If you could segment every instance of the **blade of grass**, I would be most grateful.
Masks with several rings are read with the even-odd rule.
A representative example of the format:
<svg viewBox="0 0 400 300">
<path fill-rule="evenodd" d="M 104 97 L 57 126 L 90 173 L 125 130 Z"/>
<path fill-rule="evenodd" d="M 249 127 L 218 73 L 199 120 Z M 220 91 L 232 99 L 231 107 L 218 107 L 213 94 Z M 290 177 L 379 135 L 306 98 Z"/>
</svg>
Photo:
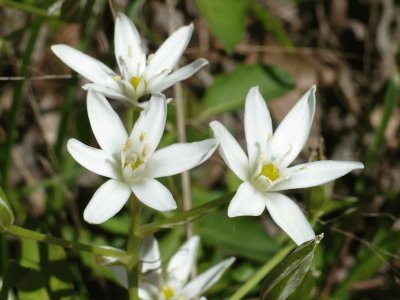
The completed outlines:
<svg viewBox="0 0 400 300">
<path fill-rule="evenodd" d="M 0 6 L 3 6 L 23 11 L 31 14 L 34 15 L 45 18 L 56 18 L 59 16 L 49 14 L 47 10 L 41 9 L 27 4 L 20 1 L 19 2 L 4 0 L 0 0 Z"/>
<path fill-rule="evenodd" d="M 375 131 L 373 140 L 369 147 L 365 160 L 365 164 L 368 166 L 372 166 L 376 163 L 376 159 L 380 148 L 384 139 L 384 135 L 389 121 L 395 109 L 399 105 L 400 97 L 400 78 L 398 74 L 393 74 L 389 79 L 384 97 L 383 110 L 381 121 L 378 128 Z"/>
<path fill-rule="evenodd" d="M 2 172 L 3 186 L 6 193 L 9 189 L 9 172 L 12 160 L 11 156 L 11 152 L 15 141 L 18 117 L 22 101 L 22 99 L 25 83 L 25 79 L 17 82 L 15 86 L 13 99 L 10 112 L 9 113 L 8 120 L 7 137 L 5 146 L 3 150 L 3 157 Z M 33 51 L 40 30 L 42 23 L 42 18 L 37 18 L 33 23 L 30 38 L 29 38 L 25 52 L 23 56 L 22 65 L 18 76 L 26 77 L 28 72 L 28 68 L 30 64 Z"/>
<path fill-rule="evenodd" d="M 252 277 L 233 294 L 228 300 L 237 300 L 244 299 L 244 296 L 252 289 L 279 263 L 295 248 L 295 244 L 291 244 L 280 250 L 277 254 L 264 264 Z"/>
</svg>

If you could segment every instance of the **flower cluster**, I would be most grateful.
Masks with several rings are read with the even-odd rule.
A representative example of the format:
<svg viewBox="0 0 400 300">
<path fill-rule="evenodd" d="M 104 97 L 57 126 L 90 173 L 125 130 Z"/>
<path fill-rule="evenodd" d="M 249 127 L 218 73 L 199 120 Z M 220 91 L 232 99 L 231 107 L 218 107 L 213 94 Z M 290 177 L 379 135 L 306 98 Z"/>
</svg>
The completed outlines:
<svg viewBox="0 0 400 300">
<path fill-rule="evenodd" d="M 169 300 L 192 299 L 198 298 L 207 290 L 216 283 L 225 271 L 236 260 L 232 257 L 224 260 L 202 273 L 192 280 L 188 282 L 189 276 L 196 259 L 197 250 L 199 243 L 199 237 L 195 236 L 190 239 L 173 255 L 169 261 L 166 269 L 162 273 L 161 257 L 158 243 L 153 236 L 149 236 L 143 240 L 140 251 L 140 256 L 142 279 L 139 283 L 139 295 L 141 299 L 148 300 Z M 120 266 L 109 266 L 114 275 L 124 287 L 128 288 L 128 282 L 126 270 Z M 199 299 L 206 300 L 205 296 Z"/>
<path fill-rule="evenodd" d="M 216 120 L 209 123 L 215 137 L 194 143 L 178 143 L 157 150 L 165 128 L 167 116 L 167 99 L 161 92 L 174 84 L 191 76 L 209 62 L 201 58 L 175 71 L 173 69 L 187 46 L 193 30 L 192 25 L 182 27 L 173 33 L 155 53 L 146 57 L 146 52 L 137 29 L 127 17 L 120 13 L 116 19 L 115 32 L 115 55 L 120 73 L 116 73 L 104 64 L 89 56 L 66 45 L 56 45 L 51 48 L 62 61 L 92 82 L 84 85 L 84 89 L 88 90 L 87 101 L 87 110 L 91 128 L 101 149 L 92 148 L 74 139 L 69 140 L 67 146 L 69 152 L 76 161 L 90 171 L 109 178 L 95 193 L 84 211 L 84 218 L 87 222 L 97 224 L 107 221 L 121 210 L 132 194 L 145 205 L 159 211 L 173 211 L 177 206 L 171 192 L 156 179 L 188 171 L 201 164 L 211 156 L 217 148 L 226 164 L 242 182 L 230 203 L 228 210 L 228 217 L 260 215 L 266 208 L 274 221 L 298 245 L 315 238 L 315 232 L 301 210 L 294 201 L 281 192 L 285 190 L 315 186 L 337 179 L 353 170 L 363 168 L 363 164 L 356 162 L 332 161 L 319 161 L 290 166 L 302 150 L 310 132 L 316 105 L 315 94 L 316 88 L 312 87 L 289 112 L 277 129 L 273 133 L 271 117 L 265 101 L 256 86 L 250 89 L 246 99 L 244 120 L 247 154 L 223 125 Z M 210 287 L 233 262 L 233 258 L 225 260 L 187 283 L 189 272 L 194 263 L 199 240 L 196 236 L 191 239 L 172 257 L 164 274 L 161 273 L 160 253 L 156 240 L 152 237 L 143 239 L 141 248 L 142 274 L 140 285 L 140 298 L 145 299 L 193 299 Z M 119 100 L 142 109 L 133 128 L 126 128 L 105 97 Z M 112 267 L 114 272 L 122 283 L 126 285 L 126 270 Z"/>
</svg>

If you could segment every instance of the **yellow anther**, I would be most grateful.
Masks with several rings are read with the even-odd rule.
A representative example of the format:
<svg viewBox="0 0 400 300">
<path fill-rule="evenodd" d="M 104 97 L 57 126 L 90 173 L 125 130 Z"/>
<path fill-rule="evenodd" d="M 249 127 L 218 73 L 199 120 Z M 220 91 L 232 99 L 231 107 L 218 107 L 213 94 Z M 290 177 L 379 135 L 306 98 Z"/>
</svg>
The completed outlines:
<svg viewBox="0 0 400 300">
<path fill-rule="evenodd" d="M 265 177 L 271 181 L 273 181 L 279 178 L 279 169 L 276 168 L 274 164 L 270 163 L 262 166 L 261 175 L 265 176 Z"/>
<path fill-rule="evenodd" d="M 142 154 L 144 159 L 147 157 L 151 150 L 151 148 L 150 144 L 146 144 L 143 149 Z"/>
<path fill-rule="evenodd" d="M 131 78 L 130 81 L 131 84 L 136 90 L 141 81 L 141 77 L 137 77 L 135 76 Z"/>
<path fill-rule="evenodd" d="M 134 170 L 138 168 L 142 163 L 143 161 L 141 159 L 137 159 L 133 162 L 131 162 L 131 169 Z"/>
<path fill-rule="evenodd" d="M 130 150 L 132 146 L 132 144 L 133 144 L 131 139 L 129 137 L 124 145 L 123 143 L 122 150 L 122 151 L 126 152 Z"/>
<path fill-rule="evenodd" d="M 116 74 L 113 78 L 113 80 L 118 81 L 120 81 L 122 79 L 121 76 L 117 75 Z"/>
<path fill-rule="evenodd" d="M 154 56 L 154 54 L 149 54 L 147 58 L 147 64 L 149 64 L 149 63 L 152 59 Z"/>
<path fill-rule="evenodd" d="M 140 137 L 139 138 L 140 142 L 144 142 L 144 140 L 147 134 L 146 132 L 141 132 Z"/>
<path fill-rule="evenodd" d="M 132 58 L 131 57 L 133 56 L 133 52 L 132 47 L 131 45 L 128 45 L 128 57 Z"/>
<path fill-rule="evenodd" d="M 167 286 L 163 286 L 162 289 L 162 291 L 166 300 L 170 300 L 173 296 L 174 294 L 173 290 L 169 287 Z"/>
</svg>

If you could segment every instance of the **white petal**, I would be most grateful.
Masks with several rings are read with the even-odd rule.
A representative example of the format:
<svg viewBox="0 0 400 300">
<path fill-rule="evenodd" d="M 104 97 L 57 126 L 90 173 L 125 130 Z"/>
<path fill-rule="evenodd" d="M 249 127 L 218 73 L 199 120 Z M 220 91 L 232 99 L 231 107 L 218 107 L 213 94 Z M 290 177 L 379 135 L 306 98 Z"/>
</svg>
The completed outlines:
<svg viewBox="0 0 400 300">
<path fill-rule="evenodd" d="M 212 121 L 210 124 L 215 136 L 220 144 L 220 153 L 225 162 L 232 171 L 243 181 L 247 181 L 248 177 L 248 169 L 249 165 L 247 157 L 243 150 L 238 143 L 233 137 L 221 123 L 217 121 Z"/>
<path fill-rule="evenodd" d="M 185 243 L 185 244 L 181 246 L 179 250 L 173 255 L 168 264 L 167 271 L 167 280 L 169 286 L 178 287 L 182 287 L 187 281 L 192 268 L 195 262 L 199 243 L 199 236 L 194 236 Z"/>
<path fill-rule="evenodd" d="M 115 89 L 109 88 L 104 85 L 93 83 L 90 83 L 83 85 L 83 89 L 86 90 L 91 90 L 100 93 L 106 97 L 117 100 L 120 100 L 126 103 L 132 104 L 130 103 L 136 104 L 136 102 L 135 102 L 124 94 L 124 92 L 118 84 L 117 89 Z"/>
<path fill-rule="evenodd" d="M 93 91 L 89 91 L 87 98 L 87 107 L 89 120 L 94 134 L 98 143 L 103 150 L 110 154 L 120 153 L 123 145 L 127 139 L 127 133 L 119 117 L 112 108 L 104 96 Z"/>
<path fill-rule="evenodd" d="M 315 234 L 310 224 L 298 206 L 290 199 L 286 196 L 282 194 L 278 193 L 269 193 L 265 195 L 267 209 L 269 212 L 272 218 L 279 227 L 288 234 L 289 237 L 298 245 L 315 238 Z"/>
<path fill-rule="evenodd" d="M 200 69 L 204 66 L 208 64 L 207 60 L 203 58 L 199 58 L 193 62 L 175 71 L 164 78 L 160 78 L 159 81 L 157 77 L 155 80 L 150 81 L 149 85 L 149 89 L 153 92 L 161 92 L 178 82 L 186 79 L 190 77 L 194 74 Z"/>
<path fill-rule="evenodd" d="M 114 85 L 113 78 L 117 75 L 111 69 L 99 61 L 85 54 L 78 50 L 66 45 L 58 44 L 60 45 L 53 45 L 51 48 L 58 58 L 59 58 L 67 65 L 75 71 L 94 83 L 105 84 L 110 86 Z"/>
<path fill-rule="evenodd" d="M 272 123 L 269 111 L 264 99 L 261 94 L 258 87 L 252 87 L 248 93 L 245 106 L 245 132 L 250 165 L 253 165 L 256 161 L 259 154 L 265 153 L 268 139 L 272 137 Z"/>
<path fill-rule="evenodd" d="M 176 209 L 176 203 L 168 189 L 156 180 L 151 178 L 143 178 L 131 186 L 133 192 L 140 201 L 146 205 L 156 210 L 161 211 L 168 211 Z"/>
<path fill-rule="evenodd" d="M 148 66 L 146 70 L 146 78 L 150 78 L 162 72 L 171 71 L 177 63 L 188 44 L 192 34 L 193 30 L 193 24 L 181 27 L 172 34 L 159 48 L 154 55 L 150 60 Z"/>
<path fill-rule="evenodd" d="M 174 175 L 196 167 L 208 159 L 214 152 L 218 145 L 215 139 L 209 139 L 198 142 L 174 144 L 157 151 L 154 153 L 146 164 L 146 172 L 150 177 L 155 178 L 164 177 Z"/>
<path fill-rule="evenodd" d="M 146 272 L 155 270 L 157 273 L 161 273 L 161 259 L 159 247 L 157 240 L 151 235 L 146 237 L 142 240 L 139 257 L 142 264 L 141 271 L 141 273 L 146 273 Z"/>
<path fill-rule="evenodd" d="M 118 179 L 120 176 L 118 172 L 118 162 L 109 154 L 102 150 L 90 147 L 86 145 L 75 139 L 70 139 L 67 144 L 67 148 L 72 157 L 81 165 L 87 169 L 97 174 L 114 179 Z"/>
<path fill-rule="evenodd" d="M 128 281 L 127 272 L 126 268 L 120 265 L 110 265 L 108 267 L 113 274 L 114 276 L 121 285 L 127 289 L 128 287 Z"/>
<path fill-rule="evenodd" d="M 127 271 L 125 267 L 120 265 L 112 265 L 107 267 L 109 268 L 109 269 L 117 280 L 124 288 L 128 289 L 128 280 Z M 150 300 L 154 299 L 153 296 L 153 292 L 154 288 L 152 285 L 139 281 L 139 298 L 142 300 Z"/>
<path fill-rule="evenodd" d="M 121 210 L 124 205 L 127 201 L 131 193 L 130 187 L 124 183 L 118 180 L 110 179 L 102 185 L 99 188 L 95 193 L 89 203 L 85 209 L 84 214 L 84 218 L 88 223 L 97 224 L 103 223 L 112 217 Z"/>
<path fill-rule="evenodd" d="M 278 159 L 281 167 L 286 167 L 296 158 L 301 151 L 308 137 L 311 127 L 315 111 L 315 95 L 316 87 L 314 86 L 308 90 L 286 116 L 275 132 L 271 142 L 271 146 L 272 156 Z"/>
<path fill-rule="evenodd" d="M 363 169 L 364 165 L 360 162 L 344 161 L 318 161 L 316 162 L 307 163 L 295 166 L 285 170 L 285 174 L 282 176 L 287 176 L 288 179 L 280 182 L 271 188 L 271 190 L 275 191 L 299 188 L 305 188 L 320 185 L 336 179 L 356 169 Z"/>
<path fill-rule="evenodd" d="M 115 56 L 122 74 L 123 68 L 127 68 L 127 70 L 131 77 L 134 76 L 140 76 L 144 70 L 146 66 L 146 57 L 143 48 L 140 36 L 135 26 L 129 18 L 122 13 L 118 13 L 117 19 L 116 19 L 114 36 Z M 131 80 L 128 77 L 127 80 Z"/>
<path fill-rule="evenodd" d="M 235 258 L 230 258 L 223 261 L 212 267 L 198 276 L 193 280 L 186 285 L 180 294 L 186 299 L 192 299 L 197 296 L 199 296 L 207 290 L 219 280 L 227 268 L 231 266 L 235 260 Z"/>
<path fill-rule="evenodd" d="M 163 133 L 165 127 L 167 111 L 167 105 L 166 100 L 164 95 L 160 94 L 156 94 L 152 96 L 144 110 L 141 112 L 139 117 L 135 124 L 131 134 L 133 141 L 138 141 L 142 135 L 144 138 L 143 143 L 150 144 L 150 148 L 148 154 L 149 158 L 153 154 L 159 143 Z"/>
<path fill-rule="evenodd" d="M 228 217 L 247 216 L 258 216 L 264 211 L 265 207 L 265 200 L 263 195 L 254 189 L 254 187 L 248 182 L 243 182 L 239 187 L 228 208 Z"/>
</svg>

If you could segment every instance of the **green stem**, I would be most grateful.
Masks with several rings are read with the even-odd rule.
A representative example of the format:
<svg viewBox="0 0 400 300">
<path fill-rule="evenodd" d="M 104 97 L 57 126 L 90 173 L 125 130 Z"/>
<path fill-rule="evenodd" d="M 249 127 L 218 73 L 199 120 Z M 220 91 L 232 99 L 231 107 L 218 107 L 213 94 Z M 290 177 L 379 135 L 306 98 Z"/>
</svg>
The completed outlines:
<svg viewBox="0 0 400 300">
<path fill-rule="evenodd" d="M 11 163 L 11 155 L 12 149 L 15 139 L 17 124 L 18 116 L 21 105 L 25 81 L 26 80 L 20 80 L 16 85 L 14 90 L 14 94 L 12 104 L 9 115 L 8 121 L 7 136 L 3 154 L 3 162 L 2 171 L 4 188 L 6 193 L 9 189 L 9 171 Z M 28 41 L 27 46 L 25 50 L 20 71 L 18 75 L 26 78 L 28 71 L 28 67 L 30 63 L 33 51 L 42 23 L 42 19 L 38 17 L 33 23 L 30 37 Z"/>
<path fill-rule="evenodd" d="M 131 221 L 128 240 L 127 251 L 129 256 L 129 260 L 127 268 L 128 276 L 128 282 L 129 300 L 139 300 L 139 284 L 138 286 L 139 278 L 139 261 L 140 241 L 141 243 L 140 237 L 136 236 L 135 233 L 136 229 L 140 226 L 140 218 L 139 211 L 140 209 L 139 202 L 133 194 L 130 198 L 130 204 L 129 202 L 131 217 Z"/>
<path fill-rule="evenodd" d="M 188 221 L 187 219 L 193 217 L 197 217 L 207 213 L 224 204 L 228 202 L 232 197 L 234 193 L 230 193 L 207 203 L 176 215 L 161 221 L 154 222 L 141 227 L 136 230 L 136 236 L 142 237 L 147 235 L 152 234 L 162 229 L 166 228 L 170 228 L 172 227 Z"/>
<path fill-rule="evenodd" d="M 90 253 L 103 256 L 118 257 L 125 257 L 127 254 L 124 250 L 108 248 L 103 248 L 82 243 L 72 241 L 68 241 L 63 239 L 54 237 L 41 233 L 20 227 L 15 225 L 11 225 L 8 229 L 8 233 L 21 238 L 29 239 L 47 243 L 59 246 L 66 248 Z"/>
<path fill-rule="evenodd" d="M 24 3 L 12 1 L 4 0 L 0 0 L 0 6 L 4 6 L 12 8 L 36 15 L 40 17 L 51 18 L 57 18 L 58 16 L 53 15 L 49 15 L 47 11 L 46 10 L 37 8 L 33 6 L 28 5 Z"/>
<path fill-rule="evenodd" d="M 292 244 L 287 246 L 281 250 L 271 259 L 266 262 L 252 277 L 233 294 L 228 300 L 238 300 L 243 299 L 246 294 L 253 288 L 283 259 L 296 247 Z"/>
</svg>

